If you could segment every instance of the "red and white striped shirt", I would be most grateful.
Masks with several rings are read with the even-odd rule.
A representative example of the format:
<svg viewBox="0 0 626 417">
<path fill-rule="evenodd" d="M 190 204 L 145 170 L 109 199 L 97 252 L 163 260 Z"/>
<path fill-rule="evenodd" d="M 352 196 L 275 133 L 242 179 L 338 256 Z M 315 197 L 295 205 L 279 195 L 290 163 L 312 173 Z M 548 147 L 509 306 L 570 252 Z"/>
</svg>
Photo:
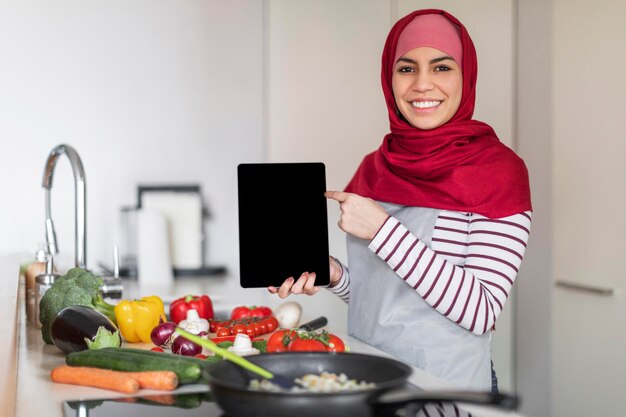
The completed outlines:
<svg viewBox="0 0 626 417">
<path fill-rule="evenodd" d="M 369 249 L 382 259 L 429 304 L 446 317 L 475 334 L 482 334 L 492 329 L 499 314 L 503 308 L 521 264 L 529 237 L 531 221 L 531 212 L 526 212 L 499 219 L 492 219 L 476 214 L 447 211 L 441 211 L 436 222 L 430 249 L 394 217 L 389 217 L 369 244 Z M 350 294 L 350 278 L 348 269 L 344 266 L 341 281 L 331 290 L 348 303 Z"/>
</svg>

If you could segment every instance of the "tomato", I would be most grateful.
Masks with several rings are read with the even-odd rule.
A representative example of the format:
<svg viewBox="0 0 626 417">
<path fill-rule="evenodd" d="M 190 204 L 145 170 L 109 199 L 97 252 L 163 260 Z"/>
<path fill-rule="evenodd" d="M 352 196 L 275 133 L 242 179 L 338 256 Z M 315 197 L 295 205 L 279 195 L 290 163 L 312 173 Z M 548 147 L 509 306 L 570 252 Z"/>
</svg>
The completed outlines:
<svg viewBox="0 0 626 417">
<path fill-rule="evenodd" d="M 268 317 L 272 315 L 272 311 L 269 307 L 263 306 L 259 306 L 255 308 L 252 308 L 251 311 L 250 316 L 253 317 Z"/>
<path fill-rule="evenodd" d="M 245 330 L 245 325 L 241 324 L 235 324 L 230 332 L 234 335 L 241 333 L 245 333 L 246 329 Z"/>
<path fill-rule="evenodd" d="M 211 319 L 210 321 L 209 319 L 209 327 L 210 325 L 209 331 L 213 333 L 214 332 L 216 332 L 217 328 L 217 324 L 219 323 L 215 320 Z"/>
<path fill-rule="evenodd" d="M 195 357 L 201 359 L 206 359 L 207 357 L 206 355 L 200 354 L 196 354 Z"/>
<path fill-rule="evenodd" d="M 287 352 L 287 346 L 284 342 L 290 343 L 291 338 L 296 334 L 293 331 L 286 329 L 282 330 L 278 330 L 270 336 L 267 342 L 266 346 L 266 350 L 268 353 L 273 352 Z"/>
<path fill-rule="evenodd" d="M 243 319 L 251 317 L 267 317 L 272 315 L 272 311 L 269 307 L 263 306 L 250 306 L 252 307 L 244 306 L 235 307 L 231 313 L 231 320 L 236 320 Z"/>
<path fill-rule="evenodd" d="M 267 326 L 265 322 L 263 321 L 261 321 L 256 324 L 258 325 L 260 330 L 259 330 L 261 335 L 268 333 Z"/>
<path fill-rule="evenodd" d="M 239 307 L 235 307 L 231 313 L 231 320 L 236 320 L 245 318 L 250 316 L 250 309 L 246 306 L 237 306 Z"/>
<path fill-rule="evenodd" d="M 278 321 L 274 316 L 270 316 L 272 317 L 269 317 L 264 320 L 266 324 L 268 333 L 269 332 L 271 332 L 277 329 L 278 325 Z"/>
<path fill-rule="evenodd" d="M 231 331 L 230 329 L 225 327 L 222 327 L 217 329 L 216 336 L 219 337 L 227 336 L 231 335 Z"/>
<path fill-rule="evenodd" d="M 214 332 L 218 332 L 221 328 L 227 328 L 229 322 L 225 321 L 226 322 L 216 322 L 214 325 Z"/>
<path fill-rule="evenodd" d="M 288 348 L 289 351 L 326 351 L 326 347 L 323 343 L 318 340 L 312 339 L 306 339 L 296 338 L 289 343 Z"/>
<path fill-rule="evenodd" d="M 150 349 L 151 351 L 160 352 L 164 352 L 164 351 L 161 347 L 155 346 Z"/>
<path fill-rule="evenodd" d="M 252 325 L 246 325 L 245 328 L 245 334 L 246 334 L 251 338 L 249 339 L 253 339 L 256 335 L 254 327 L 254 325 L 250 324 Z"/>
<path fill-rule="evenodd" d="M 329 333 L 328 338 L 328 346 L 326 346 L 326 350 L 332 352 L 344 352 L 345 350 L 345 345 L 343 341 L 337 336 Z"/>
</svg>

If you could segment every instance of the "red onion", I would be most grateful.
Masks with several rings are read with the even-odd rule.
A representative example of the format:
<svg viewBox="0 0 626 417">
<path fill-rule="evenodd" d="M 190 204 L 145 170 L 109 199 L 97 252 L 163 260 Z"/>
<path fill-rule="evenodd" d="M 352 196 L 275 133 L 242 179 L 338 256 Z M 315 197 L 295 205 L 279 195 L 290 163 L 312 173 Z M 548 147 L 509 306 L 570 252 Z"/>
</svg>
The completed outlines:
<svg viewBox="0 0 626 417">
<path fill-rule="evenodd" d="M 174 339 L 171 348 L 172 353 L 187 356 L 194 356 L 202 352 L 202 347 L 188 340 L 181 336 L 179 336 Z"/>
<path fill-rule="evenodd" d="M 160 324 L 153 328 L 150 336 L 153 343 L 157 346 L 164 348 L 170 348 L 175 337 L 174 335 L 177 325 L 173 322 L 164 322 L 161 320 Z"/>
</svg>

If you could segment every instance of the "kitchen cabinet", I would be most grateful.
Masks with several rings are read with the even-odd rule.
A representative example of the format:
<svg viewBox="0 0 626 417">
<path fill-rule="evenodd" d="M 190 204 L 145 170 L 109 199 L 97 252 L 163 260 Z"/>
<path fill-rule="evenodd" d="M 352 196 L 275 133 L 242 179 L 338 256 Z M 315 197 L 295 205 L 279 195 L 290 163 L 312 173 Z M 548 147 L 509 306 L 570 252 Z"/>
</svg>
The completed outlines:
<svg viewBox="0 0 626 417">
<path fill-rule="evenodd" d="M 4 380 L 2 395 L 2 415 L 21 417 L 39 416 L 62 417 L 62 401 L 81 399 L 115 398 L 126 396 L 110 391 L 92 388 L 52 383 L 49 379 L 50 370 L 64 362 L 64 355 L 53 346 L 44 344 L 41 338 L 39 329 L 26 322 L 25 317 L 23 289 L 18 284 L 19 258 L 0 257 L 0 302 L 0 310 L 8 325 L 2 327 L 3 334 L 7 347 L 0 352 L 0 366 Z M 450 389 L 449 384 L 419 369 L 414 369 L 410 382 L 424 389 Z M 470 405 L 462 407 L 477 416 L 490 417 L 521 416 L 513 412 L 504 412 L 494 409 Z M 342 335 L 353 351 L 376 354 L 386 356 L 383 353 L 353 338 Z M 182 393 L 206 389 L 198 385 L 187 385 L 176 391 Z M 143 390 L 140 395 L 158 394 L 163 392 Z"/>
<path fill-rule="evenodd" d="M 553 162 L 553 238 L 552 242 L 554 261 L 553 324 L 552 367 L 553 417 L 579 417 L 591 415 L 624 415 L 623 395 L 626 390 L 626 364 L 624 360 L 626 303 L 623 291 L 626 286 L 626 279 L 623 269 L 623 256 L 625 249 L 626 221 L 623 214 L 626 209 L 624 187 L 626 143 L 623 131 L 623 121 L 626 116 L 626 79 L 622 76 L 605 75 L 601 69 L 607 62 L 609 68 L 622 68 L 626 65 L 625 38 L 626 5 L 623 1 L 601 0 L 597 2 L 554 0 L 552 68 L 553 80 Z M 578 284 L 578 288 L 566 287 L 568 283 Z"/>
</svg>

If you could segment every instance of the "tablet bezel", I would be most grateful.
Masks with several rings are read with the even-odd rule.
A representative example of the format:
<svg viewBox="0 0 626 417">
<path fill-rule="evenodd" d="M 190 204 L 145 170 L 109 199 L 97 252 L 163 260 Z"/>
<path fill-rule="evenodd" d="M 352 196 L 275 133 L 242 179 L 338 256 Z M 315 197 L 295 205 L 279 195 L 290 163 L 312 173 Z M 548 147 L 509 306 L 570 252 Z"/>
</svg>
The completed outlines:
<svg viewBox="0 0 626 417">
<path fill-rule="evenodd" d="M 279 287 L 288 277 L 299 278 L 303 272 L 316 272 L 316 286 L 327 286 L 330 280 L 329 261 L 328 215 L 327 204 L 324 194 L 326 190 L 325 165 L 320 162 L 291 162 L 289 163 L 243 163 L 238 165 L 238 197 L 240 284 L 242 288 L 259 288 L 271 286 Z"/>
</svg>

